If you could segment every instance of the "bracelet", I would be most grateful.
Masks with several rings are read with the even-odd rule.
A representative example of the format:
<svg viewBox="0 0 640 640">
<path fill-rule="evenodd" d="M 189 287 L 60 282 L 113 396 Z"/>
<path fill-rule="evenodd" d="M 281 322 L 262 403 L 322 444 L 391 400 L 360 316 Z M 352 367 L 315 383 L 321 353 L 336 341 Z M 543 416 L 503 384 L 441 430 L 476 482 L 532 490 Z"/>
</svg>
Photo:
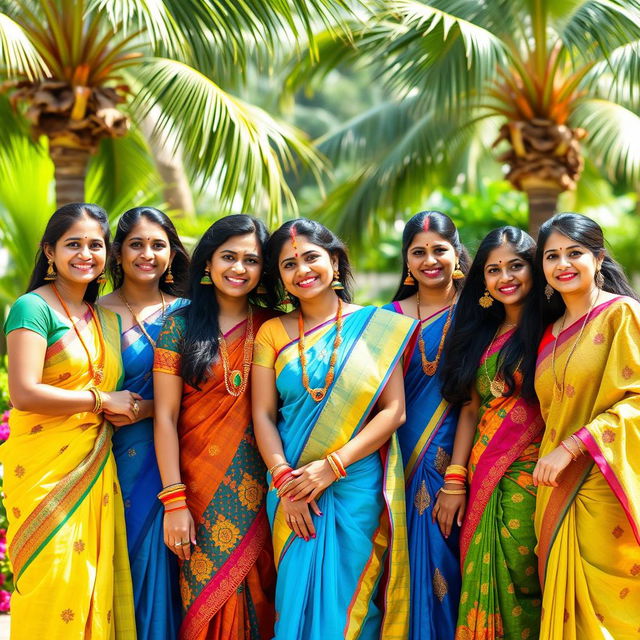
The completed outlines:
<svg viewBox="0 0 640 640">
<path fill-rule="evenodd" d="M 444 483 L 445 484 L 450 484 L 460 486 L 465 486 L 466 488 L 466 481 L 461 481 L 461 480 L 446 478 L 445 476 Z"/>
<path fill-rule="evenodd" d="M 277 497 L 282 497 L 282 496 L 286 491 L 289 486 L 295 481 L 295 478 L 290 478 L 292 479 L 287 480 L 281 487 L 277 489 Z"/>
<path fill-rule="evenodd" d="M 335 461 L 333 459 L 331 455 L 330 455 L 325 458 L 325 459 L 328 463 L 330 466 L 336 477 L 336 481 L 342 480 L 342 476 Z"/>
<path fill-rule="evenodd" d="M 97 387 L 93 386 L 88 389 L 94 397 L 94 406 L 91 413 L 97 414 L 101 412 L 103 408 L 103 399 L 102 395 L 100 391 Z"/>
<path fill-rule="evenodd" d="M 440 493 L 441 492 L 448 495 L 466 495 L 467 492 L 466 489 L 447 489 L 443 487 L 443 488 L 440 489 Z"/>
<path fill-rule="evenodd" d="M 174 507 L 170 509 L 165 509 L 165 513 L 169 513 L 174 511 L 183 510 L 188 508 L 186 504 L 176 507 Z"/>
<path fill-rule="evenodd" d="M 462 465 L 450 464 L 445 471 L 445 476 L 451 474 L 461 475 L 466 479 L 468 471 L 466 467 Z"/>
<path fill-rule="evenodd" d="M 290 466 L 288 462 L 281 462 L 283 463 L 278 463 L 272 466 L 268 471 L 269 474 L 273 477 L 275 471 L 279 468 L 285 466 L 290 468 Z"/>
<path fill-rule="evenodd" d="M 291 474 L 293 470 L 290 466 L 288 468 L 282 471 L 274 477 L 272 477 L 272 481 L 274 485 L 274 486 L 278 486 L 282 483 L 282 479 Z"/>
<path fill-rule="evenodd" d="M 564 441 L 561 441 L 560 444 L 570 455 L 572 459 L 572 461 L 576 461 L 577 460 L 577 456 L 575 454 Z"/>
<path fill-rule="evenodd" d="M 161 490 L 157 495 L 159 497 L 165 494 L 179 489 L 186 490 L 186 486 L 185 484 L 180 482 L 181 483 L 173 483 L 175 484 L 168 485 Z"/>
<path fill-rule="evenodd" d="M 166 506 L 166 505 L 178 502 L 185 501 L 186 501 L 186 497 L 184 496 L 177 496 L 179 497 L 174 497 L 169 499 L 163 500 L 162 499 L 162 504 Z"/>
<path fill-rule="evenodd" d="M 450 482 L 455 483 L 466 484 L 466 477 L 460 474 L 455 474 L 451 473 L 449 474 L 445 474 L 444 479 L 445 482 Z"/>
<path fill-rule="evenodd" d="M 290 481 L 295 479 L 291 470 L 290 470 L 280 475 L 273 483 L 273 485 L 277 490 L 286 483 Z"/>
<path fill-rule="evenodd" d="M 329 455 L 335 463 L 342 477 L 346 477 L 347 475 L 346 469 L 337 451 L 330 453 Z"/>
<path fill-rule="evenodd" d="M 570 438 L 576 445 L 581 454 L 584 455 L 587 451 L 583 448 L 584 446 L 581 440 L 576 434 L 571 434 Z"/>
</svg>

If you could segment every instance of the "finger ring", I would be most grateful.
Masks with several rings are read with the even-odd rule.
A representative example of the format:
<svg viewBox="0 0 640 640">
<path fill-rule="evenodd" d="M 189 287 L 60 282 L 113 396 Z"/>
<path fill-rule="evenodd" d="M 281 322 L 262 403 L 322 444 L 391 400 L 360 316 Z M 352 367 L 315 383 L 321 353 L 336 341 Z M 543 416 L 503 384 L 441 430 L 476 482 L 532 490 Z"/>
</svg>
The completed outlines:
<svg viewBox="0 0 640 640">
<path fill-rule="evenodd" d="M 139 412 L 139 405 L 136 399 L 133 402 L 132 409 L 135 416 L 137 416 Z"/>
<path fill-rule="evenodd" d="M 191 543 L 187 540 L 188 541 L 182 541 L 176 542 L 175 541 L 174 546 L 185 546 Z"/>
</svg>

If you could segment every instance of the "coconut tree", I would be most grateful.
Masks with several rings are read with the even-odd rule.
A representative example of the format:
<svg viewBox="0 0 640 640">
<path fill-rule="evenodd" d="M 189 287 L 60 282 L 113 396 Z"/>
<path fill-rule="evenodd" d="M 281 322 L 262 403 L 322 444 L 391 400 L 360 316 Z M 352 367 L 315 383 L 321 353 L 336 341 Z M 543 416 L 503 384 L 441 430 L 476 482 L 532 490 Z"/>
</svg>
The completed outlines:
<svg viewBox="0 0 640 640">
<path fill-rule="evenodd" d="M 576 187 L 587 158 L 609 179 L 624 181 L 634 189 L 640 179 L 640 146 L 636 145 L 640 131 L 640 1 L 632 0 L 388 0 L 376 3 L 378 10 L 365 25 L 354 25 L 354 42 L 336 43 L 320 33 L 317 40 L 324 49 L 317 64 L 298 62 L 288 78 L 291 91 L 319 80 L 335 65 L 358 64 L 369 66 L 387 89 L 388 99 L 318 141 L 319 148 L 336 162 L 345 161 L 356 169 L 330 192 L 321 209 L 336 219 L 344 231 L 371 223 L 374 212 L 391 218 L 408 207 L 416 206 L 433 185 L 476 181 L 481 173 L 505 167 L 507 180 L 528 196 L 532 231 L 556 210 L 559 194 Z"/>
<path fill-rule="evenodd" d="M 239 2 L 214 0 L 0 0 L 0 77 L 13 106 L 23 114 L 35 139 L 46 138 L 48 152 L 55 166 L 56 202 L 83 201 L 89 162 L 102 140 L 123 137 L 138 123 L 153 116 L 155 140 L 161 140 L 171 154 L 183 153 L 192 176 L 202 184 L 212 179 L 223 203 L 229 204 L 239 196 L 245 208 L 267 208 L 271 217 L 279 216 L 283 203 L 295 204 L 283 173 L 299 161 L 317 171 L 320 162 L 296 131 L 225 91 L 219 79 L 232 73 L 241 77 L 256 47 L 272 53 L 285 32 L 292 38 L 310 35 L 316 20 L 339 25 L 344 3 L 325 0 L 296 1 L 280 0 Z"/>
</svg>

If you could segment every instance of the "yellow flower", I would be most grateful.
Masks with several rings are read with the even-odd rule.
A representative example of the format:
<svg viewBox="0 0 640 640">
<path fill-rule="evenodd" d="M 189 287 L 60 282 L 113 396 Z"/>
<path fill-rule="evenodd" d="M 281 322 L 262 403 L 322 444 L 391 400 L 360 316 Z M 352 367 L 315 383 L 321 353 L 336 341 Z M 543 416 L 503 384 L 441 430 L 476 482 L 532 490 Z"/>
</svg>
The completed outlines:
<svg viewBox="0 0 640 640">
<path fill-rule="evenodd" d="M 211 537 L 214 544 L 224 552 L 225 552 L 232 548 L 240 538 L 240 530 L 232 522 L 220 514 L 217 519 L 216 523 L 211 528 Z"/>
<path fill-rule="evenodd" d="M 196 547 L 191 556 L 189 563 L 190 570 L 195 578 L 198 582 L 205 582 L 210 578 L 213 568 L 213 564 L 211 560 L 207 558 L 199 547 Z M 183 596 L 183 603 L 187 601 Z M 183 585 L 181 583 L 181 591 Z M 183 590 L 183 595 L 185 595 Z"/>
<path fill-rule="evenodd" d="M 265 491 L 263 486 L 255 478 L 244 472 L 242 481 L 239 486 L 237 492 L 240 503 L 249 510 L 256 511 L 260 508 Z"/>
</svg>

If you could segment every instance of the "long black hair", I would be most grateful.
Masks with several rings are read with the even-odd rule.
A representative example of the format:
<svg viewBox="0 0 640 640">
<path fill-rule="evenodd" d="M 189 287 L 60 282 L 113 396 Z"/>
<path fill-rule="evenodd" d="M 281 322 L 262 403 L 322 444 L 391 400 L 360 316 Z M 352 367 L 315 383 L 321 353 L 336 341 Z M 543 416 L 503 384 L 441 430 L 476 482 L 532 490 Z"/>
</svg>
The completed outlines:
<svg viewBox="0 0 640 640">
<path fill-rule="evenodd" d="M 285 223 L 272 234 L 267 244 L 265 259 L 265 283 L 270 301 L 276 304 L 288 295 L 293 305 L 298 306 L 298 300 L 286 291 L 280 277 L 279 266 L 279 258 L 282 247 L 291 238 L 293 233 L 298 236 L 303 236 L 310 242 L 325 249 L 333 257 L 337 257 L 340 280 L 344 286 L 344 290 L 336 290 L 336 294 L 345 302 L 349 303 L 352 299 L 353 276 L 345 245 L 332 231 L 316 221 L 304 218 L 299 218 Z"/>
<path fill-rule="evenodd" d="M 439 211 L 423 211 L 414 215 L 405 225 L 402 237 L 402 270 L 399 286 L 393 298 L 394 301 L 406 299 L 416 293 L 418 287 L 417 283 L 412 285 L 406 285 L 404 282 L 408 274 L 407 257 L 408 251 L 415 236 L 419 233 L 427 230 L 436 233 L 453 246 L 458 259 L 461 271 L 466 275 L 471 261 L 467 250 L 461 242 L 457 228 L 449 216 Z M 464 283 L 463 279 L 453 280 L 454 287 L 457 291 L 461 290 Z"/>
<path fill-rule="evenodd" d="M 69 203 L 59 208 L 53 213 L 48 222 L 39 244 L 39 249 L 36 255 L 35 263 L 26 292 L 32 291 L 48 283 L 45 278 L 48 268 L 48 260 L 44 252 L 46 246 L 54 247 L 57 242 L 69 229 L 76 222 L 86 216 L 97 221 L 101 227 L 107 257 L 110 250 L 110 231 L 107 214 L 103 208 L 91 203 Z M 88 284 L 83 299 L 89 303 L 94 303 L 98 296 L 100 286 L 96 278 Z"/>
<path fill-rule="evenodd" d="M 224 216 L 208 228 L 194 249 L 189 272 L 188 287 L 191 304 L 177 311 L 176 314 L 184 316 L 186 320 L 186 329 L 180 347 L 182 358 L 181 375 L 188 384 L 196 388 L 206 379 L 218 351 L 219 341 L 219 307 L 214 286 L 200 284 L 207 262 L 218 248 L 232 237 L 255 234 L 264 256 L 269 233 L 263 222 L 251 216 L 241 214 Z M 263 305 L 263 299 L 257 292 L 257 286 L 249 294 L 249 303 L 256 305 Z"/>
<path fill-rule="evenodd" d="M 150 207 L 135 207 L 125 212 L 119 219 L 112 245 L 112 250 L 108 263 L 108 270 L 114 289 L 120 288 L 124 281 L 124 273 L 117 260 L 121 253 L 122 245 L 126 238 L 142 217 L 162 228 L 167 235 L 171 251 L 175 253 L 171 266 L 174 283 L 169 283 L 165 281 L 166 272 L 160 280 L 159 287 L 162 291 L 170 295 L 179 296 L 184 294 L 187 282 L 189 266 L 189 257 L 179 237 L 173 222 L 160 210 Z"/>
<path fill-rule="evenodd" d="M 543 316 L 546 323 L 555 322 L 564 312 L 566 308 L 561 295 L 555 292 L 548 301 L 543 292 L 546 282 L 543 273 L 543 260 L 545 247 L 548 239 L 552 232 L 556 231 L 588 249 L 596 258 L 600 258 L 604 253 L 604 258 L 601 264 L 601 272 L 604 279 L 603 290 L 614 294 L 627 296 L 639 301 L 638 295 L 631 286 L 620 265 L 606 253 L 604 234 L 602 228 L 593 220 L 581 214 L 569 212 L 557 214 L 543 223 L 539 231 L 535 262 L 536 268 L 541 275 L 540 284 L 540 289 L 537 293 L 538 304 L 543 309 Z"/>
<path fill-rule="evenodd" d="M 486 309 L 479 305 L 479 299 L 485 291 L 484 269 L 490 252 L 507 243 L 519 257 L 530 265 L 533 278 L 535 242 L 527 233 L 513 226 L 503 226 L 490 232 L 481 242 L 467 276 L 464 287 L 459 297 L 452 326 L 446 338 L 441 376 L 443 385 L 442 394 L 447 401 L 456 404 L 467 402 L 471 397 L 471 391 L 476 379 L 477 369 L 482 356 L 505 318 L 505 309 L 502 303 L 494 299 L 493 304 Z M 514 372 L 519 365 L 524 377 L 522 393 L 527 398 L 534 398 L 535 351 L 538 342 L 533 343 L 524 339 L 522 331 L 519 326 L 501 350 L 498 365 L 498 373 L 506 383 L 505 395 L 510 395 L 514 388 Z M 536 322 L 541 328 L 541 318 Z M 528 355 L 533 352 L 533 359 Z"/>
</svg>

